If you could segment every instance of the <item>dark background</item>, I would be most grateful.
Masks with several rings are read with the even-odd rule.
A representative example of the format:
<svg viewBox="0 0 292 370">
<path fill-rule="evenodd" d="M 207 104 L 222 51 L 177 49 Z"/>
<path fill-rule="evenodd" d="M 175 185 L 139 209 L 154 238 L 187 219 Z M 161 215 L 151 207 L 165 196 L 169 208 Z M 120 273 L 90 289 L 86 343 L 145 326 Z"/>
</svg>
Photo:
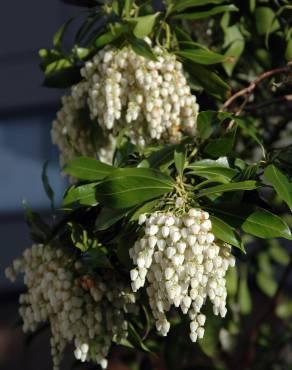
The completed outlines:
<svg viewBox="0 0 292 370">
<path fill-rule="evenodd" d="M 4 277 L 4 268 L 27 247 L 31 245 L 27 228 L 24 220 L 21 202 L 24 198 L 32 208 L 44 214 L 48 213 L 50 205 L 42 186 L 41 175 L 43 163 L 50 159 L 48 174 L 58 200 L 64 188 L 65 182 L 60 173 L 57 149 L 51 144 L 50 135 L 51 123 L 60 105 L 60 91 L 41 87 L 43 76 L 38 66 L 39 62 L 38 49 L 51 46 L 52 35 L 69 16 L 79 13 L 78 8 L 66 5 L 57 0 L 37 0 L 15 1 L 5 0 L 1 2 L 0 23 L 0 186 L 0 352 L 0 370 L 45 369 L 52 369 L 49 351 L 49 341 L 47 335 L 40 336 L 27 346 L 20 329 L 13 326 L 17 319 L 18 295 L 22 288 L 22 283 L 12 284 Z"/>
</svg>

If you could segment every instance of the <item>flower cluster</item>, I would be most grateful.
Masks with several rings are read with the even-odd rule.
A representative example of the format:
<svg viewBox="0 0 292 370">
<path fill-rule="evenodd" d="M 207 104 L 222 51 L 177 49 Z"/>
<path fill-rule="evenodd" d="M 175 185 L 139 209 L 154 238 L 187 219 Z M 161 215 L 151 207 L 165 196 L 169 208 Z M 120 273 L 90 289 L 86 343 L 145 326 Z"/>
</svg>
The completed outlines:
<svg viewBox="0 0 292 370">
<path fill-rule="evenodd" d="M 196 129 L 196 120 L 198 112 L 198 106 L 196 102 L 196 97 L 191 94 L 190 88 L 183 73 L 182 64 L 176 60 L 176 56 L 158 47 L 152 48 L 158 60 L 154 61 L 136 54 L 129 46 L 122 49 L 110 48 L 100 51 L 92 60 L 87 62 L 81 72 L 88 84 L 88 104 L 92 119 L 97 118 L 100 125 L 106 130 L 110 130 L 116 133 L 124 128 L 134 143 L 141 145 L 157 141 L 168 142 L 176 142 L 180 140 L 183 132 L 193 136 Z"/>
<path fill-rule="evenodd" d="M 184 75 L 182 65 L 175 56 L 157 46 L 152 49 L 158 60 L 151 60 L 137 54 L 129 47 L 118 49 L 111 47 L 107 47 L 94 56 L 92 60 L 86 62 L 81 71 L 83 79 L 80 83 L 72 87 L 71 94 L 62 98 L 62 107 L 53 123 L 52 134 L 53 142 L 59 147 L 61 154 L 60 160 L 62 165 L 68 162 L 76 155 L 94 156 L 98 155 L 102 161 L 111 162 L 114 150 L 115 139 L 121 132 L 128 136 L 135 145 L 143 146 L 150 143 L 165 142 L 179 142 L 184 133 L 194 137 L 196 130 L 196 121 L 199 109 L 195 96 L 191 94 L 190 88 Z"/>
<path fill-rule="evenodd" d="M 86 99 L 88 86 L 87 82 L 82 82 L 72 87 L 71 94 L 62 98 L 62 107 L 57 114 L 57 118 L 53 121 L 51 134 L 53 143 L 59 147 L 60 153 L 60 164 L 63 166 L 78 155 L 94 157 L 98 155 L 101 160 L 105 162 L 111 162 L 113 153 L 113 139 L 111 135 L 105 138 L 98 126 L 98 125 L 90 120 L 86 107 Z"/>
<path fill-rule="evenodd" d="M 170 310 L 171 306 L 180 307 L 183 313 L 189 315 L 190 321 L 190 339 L 195 342 L 198 338 L 202 338 L 204 334 L 204 325 L 206 317 L 200 312 L 208 296 L 213 305 L 213 311 L 215 315 L 220 314 L 223 318 L 226 314 L 226 286 L 225 276 L 228 266 L 235 266 L 235 259 L 231 254 L 231 247 L 226 244 L 219 245 L 215 240 L 212 230 L 212 226 L 208 213 L 198 209 L 191 208 L 187 213 L 177 216 L 172 212 L 156 212 L 148 216 L 142 214 L 139 219 L 139 225 L 144 224 L 144 236 L 138 240 L 130 251 L 130 256 L 136 266 L 130 273 L 132 282 L 132 288 L 134 292 L 145 285 L 147 279 L 147 291 L 151 308 L 155 319 L 158 332 L 165 336 L 171 327 L 165 313 Z"/>
<path fill-rule="evenodd" d="M 99 276 L 84 275 L 84 267 L 80 261 L 65 253 L 60 249 L 42 245 L 34 245 L 26 250 L 21 258 L 14 261 L 12 266 L 6 269 L 6 276 L 14 281 L 18 273 L 24 273 L 24 281 L 28 290 L 20 296 L 20 314 L 23 320 L 23 328 L 24 332 L 35 331 L 40 323 L 49 322 L 52 331 L 51 350 L 54 366 L 54 370 L 58 370 L 64 349 L 68 343 L 73 341 L 75 345 L 75 358 L 84 361 L 96 361 L 103 368 L 107 367 L 107 357 L 112 341 L 118 342 L 127 336 L 127 328 L 126 313 L 136 311 L 134 294 L 119 280 L 115 278 L 114 274 Z"/>
</svg>

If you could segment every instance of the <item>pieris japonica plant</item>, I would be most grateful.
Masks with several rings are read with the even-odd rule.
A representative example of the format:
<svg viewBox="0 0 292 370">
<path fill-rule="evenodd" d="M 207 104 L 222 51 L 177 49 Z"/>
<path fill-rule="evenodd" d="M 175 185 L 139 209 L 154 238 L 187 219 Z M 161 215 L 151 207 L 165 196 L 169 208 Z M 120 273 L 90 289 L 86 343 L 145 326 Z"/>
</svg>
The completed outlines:
<svg viewBox="0 0 292 370">
<path fill-rule="evenodd" d="M 55 209 L 45 165 L 42 178 L 47 192 L 52 202 L 53 220 L 49 225 L 26 206 L 26 215 L 34 244 L 5 271 L 13 282 L 19 274 L 23 274 L 26 291 L 20 297 L 20 314 L 25 332 L 37 332 L 46 323 L 51 331 L 51 350 L 54 370 L 60 369 L 63 352 L 70 343 L 76 359 L 106 369 L 111 361 L 111 351 L 118 350 L 118 358 L 130 369 L 290 369 L 292 327 L 288 317 L 292 315 L 292 301 L 286 288 L 292 266 L 291 247 L 292 171 L 290 86 L 291 82 L 291 16 L 288 1 L 208 1 L 202 0 L 130 1 L 67 0 L 65 1 L 88 9 L 77 18 L 68 20 L 54 35 L 52 49 L 40 49 L 41 67 L 45 75 L 44 86 L 68 88 L 52 126 L 52 141 L 59 147 L 62 172 L 70 182 L 61 204 Z"/>
</svg>

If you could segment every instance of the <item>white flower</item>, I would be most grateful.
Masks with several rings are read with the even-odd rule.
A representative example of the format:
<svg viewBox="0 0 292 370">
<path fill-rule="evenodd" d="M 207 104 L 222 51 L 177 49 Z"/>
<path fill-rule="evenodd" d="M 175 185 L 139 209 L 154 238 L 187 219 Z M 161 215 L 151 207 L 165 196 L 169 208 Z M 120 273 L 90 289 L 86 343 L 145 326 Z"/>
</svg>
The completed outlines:
<svg viewBox="0 0 292 370">
<path fill-rule="evenodd" d="M 38 325 L 44 322 L 49 322 L 52 331 L 51 346 L 51 353 L 53 358 L 54 370 L 58 369 L 64 351 L 67 344 L 73 341 L 75 345 L 74 355 L 79 361 L 96 361 L 102 368 L 106 368 L 107 364 L 106 358 L 110 349 L 112 340 L 118 341 L 127 337 L 127 322 L 125 316 L 126 312 L 136 309 L 134 295 L 128 289 L 125 284 L 112 273 L 92 276 L 80 274 L 84 267 L 80 261 L 74 260 L 73 256 L 66 254 L 60 249 L 42 245 L 33 245 L 32 248 L 26 250 L 21 258 L 14 261 L 13 266 L 9 267 L 6 274 L 13 281 L 18 273 L 23 273 L 25 282 L 27 286 L 27 292 L 21 295 L 19 300 L 20 304 L 19 312 L 23 320 L 23 331 L 35 331 Z M 139 272 L 145 278 L 147 270 L 132 270 L 131 275 L 133 280 L 137 281 Z M 139 287 L 143 285 L 141 279 Z M 98 345 L 95 339 L 99 338 Z"/>
<path fill-rule="evenodd" d="M 160 334 L 166 336 L 170 327 L 166 314 L 172 306 L 181 308 L 183 314 L 188 314 L 190 318 L 190 337 L 193 342 L 204 336 L 204 325 L 207 317 L 200 312 L 207 298 L 212 302 L 214 314 L 224 317 L 226 313 L 226 299 L 225 274 L 229 266 L 234 266 L 235 260 L 231 253 L 231 247 L 227 244 L 215 242 L 215 238 L 212 232 L 212 225 L 208 213 L 201 210 L 191 208 L 186 215 L 176 216 L 175 212 L 156 212 L 150 215 L 140 216 L 143 221 L 144 232 L 146 235 L 155 234 L 160 238 L 154 242 L 150 238 L 157 238 L 151 235 L 147 240 L 143 237 L 136 242 L 134 248 L 130 248 L 130 256 L 137 268 L 131 271 L 132 286 L 134 291 L 146 285 L 151 309 L 156 322 L 156 327 Z M 149 263 L 145 267 L 144 256 L 149 253 Z M 142 277 L 139 271 L 143 270 Z"/>
</svg>

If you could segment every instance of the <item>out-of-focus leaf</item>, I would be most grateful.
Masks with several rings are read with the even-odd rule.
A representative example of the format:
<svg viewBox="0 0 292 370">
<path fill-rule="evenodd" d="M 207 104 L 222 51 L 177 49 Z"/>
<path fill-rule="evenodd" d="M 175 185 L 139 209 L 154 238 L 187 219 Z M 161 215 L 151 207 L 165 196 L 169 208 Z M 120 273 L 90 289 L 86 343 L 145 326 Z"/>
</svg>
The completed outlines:
<svg viewBox="0 0 292 370">
<path fill-rule="evenodd" d="M 272 297 L 273 297 L 276 292 L 277 288 L 277 284 L 274 278 L 273 277 L 260 271 L 256 275 L 256 280 L 259 287 L 267 296 Z"/>
<path fill-rule="evenodd" d="M 247 274 L 243 272 L 242 272 L 240 276 L 239 286 L 238 297 L 240 309 L 240 311 L 243 315 L 247 315 L 251 313 L 252 307 L 252 303 L 249 289 L 247 281 Z"/>
<path fill-rule="evenodd" d="M 266 35 L 270 33 L 274 32 L 280 28 L 280 24 L 277 18 L 275 13 L 272 8 L 265 6 L 261 6 L 256 8 L 255 13 L 255 18 L 256 26 L 257 30 L 260 35 Z"/>
</svg>

